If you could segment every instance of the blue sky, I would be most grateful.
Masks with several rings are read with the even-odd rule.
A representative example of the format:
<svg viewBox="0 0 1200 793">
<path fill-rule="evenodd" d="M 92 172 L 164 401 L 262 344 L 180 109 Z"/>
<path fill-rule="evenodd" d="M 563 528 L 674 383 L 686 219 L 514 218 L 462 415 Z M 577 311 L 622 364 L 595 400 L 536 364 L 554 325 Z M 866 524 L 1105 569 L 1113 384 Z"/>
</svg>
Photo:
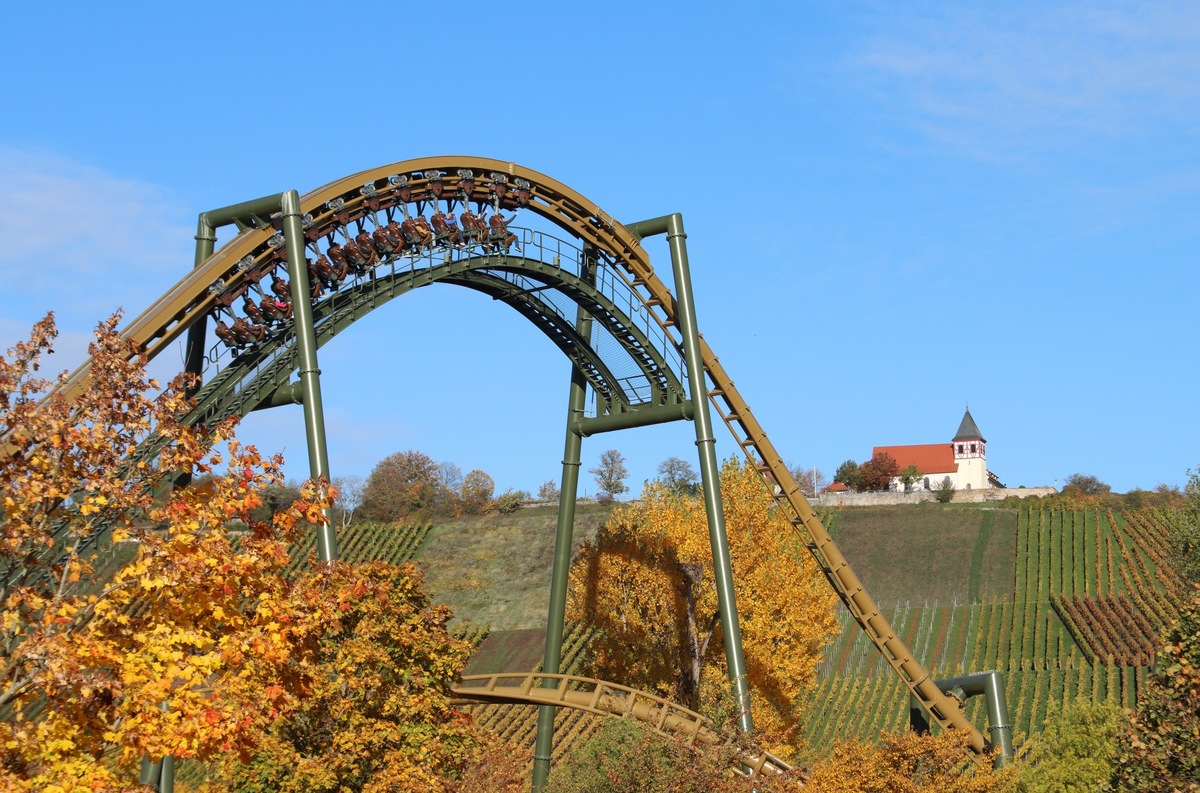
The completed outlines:
<svg viewBox="0 0 1200 793">
<path fill-rule="evenodd" d="M 785 458 L 830 473 L 843 460 L 869 457 L 871 446 L 949 441 L 967 403 L 989 443 L 989 465 L 1008 485 L 1057 485 L 1075 471 L 1096 475 L 1118 490 L 1182 482 L 1199 461 L 1196 252 L 1200 246 L 1200 11 L 1184 3 L 957 3 L 401 4 L 368 1 L 337 8 L 324 3 L 17 4 L 0 30 L 0 207 L 0 348 L 12 345 L 45 310 L 56 310 L 62 331 L 58 369 L 79 364 L 89 328 L 119 305 L 135 316 L 190 268 L 197 212 L 292 188 L 303 192 L 364 168 L 433 154 L 468 154 L 510 160 L 549 174 L 628 222 L 678 211 L 684 215 L 701 329 Z M 493 475 L 498 486 L 531 489 L 559 475 L 569 366 L 548 341 L 514 313 L 466 290 L 434 286 L 388 305 L 320 352 L 334 473 L 365 475 L 385 454 L 409 448 Z M 586 468 L 610 447 L 625 453 L 635 491 L 666 457 L 694 458 L 692 428 L 680 424 L 590 438 L 583 445 Z M 240 436 L 268 451 L 284 450 L 292 476 L 303 477 L 307 462 L 298 408 L 249 417 Z M 720 435 L 718 453 L 733 454 L 731 439 Z"/>
</svg>

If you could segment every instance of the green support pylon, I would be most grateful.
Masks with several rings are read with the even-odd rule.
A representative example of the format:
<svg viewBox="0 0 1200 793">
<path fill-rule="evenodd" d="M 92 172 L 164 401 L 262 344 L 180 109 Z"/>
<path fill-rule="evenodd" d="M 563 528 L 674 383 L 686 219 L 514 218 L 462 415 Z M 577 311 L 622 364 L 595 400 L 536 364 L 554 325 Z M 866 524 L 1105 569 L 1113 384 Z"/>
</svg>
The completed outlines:
<svg viewBox="0 0 1200 793">
<path fill-rule="evenodd" d="M 300 361 L 299 373 L 303 394 L 303 408 L 311 479 L 330 481 L 330 471 L 317 357 L 317 347 L 312 309 L 299 196 L 294 189 L 281 195 L 281 207 L 292 297 L 294 325 Z M 337 545 L 330 510 L 325 509 L 325 523 L 318 528 L 317 543 L 319 559 L 323 562 L 331 562 L 337 559 Z"/>
<path fill-rule="evenodd" d="M 244 230 L 277 212 L 281 212 L 293 307 L 294 326 L 300 360 L 299 372 L 311 479 L 330 481 L 330 471 L 317 360 L 317 348 L 310 294 L 302 213 L 298 191 L 290 190 L 284 192 L 201 213 L 196 234 L 195 267 L 202 265 L 214 253 L 217 227 L 233 224 Z M 185 371 L 199 375 L 203 368 L 207 318 L 201 318 L 189 329 L 185 355 Z M 337 559 L 336 538 L 329 509 L 325 511 L 326 523 L 318 530 L 317 543 L 318 556 L 323 563 Z"/>
<path fill-rule="evenodd" d="M 944 693 L 952 694 L 962 701 L 973 696 L 984 695 L 991 737 L 990 746 L 997 751 L 992 764 L 999 770 L 1012 762 L 1014 755 L 1013 742 L 1013 727 L 1006 699 L 1004 679 L 1001 672 L 993 670 L 936 680 L 936 684 Z M 924 710 L 917 699 L 910 695 L 910 728 L 917 732 L 929 733 L 930 726 Z"/>
<path fill-rule="evenodd" d="M 747 735 L 753 732 L 753 724 L 750 707 L 750 696 L 735 596 L 731 561 L 719 482 L 719 471 L 706 384 L 707 380 L 701 355 L 682 216 L 674 214 L 625 226 L 640 238 L 665 233 L 669 243 L 675 286 L 677 326 L 681 334 L 694 415 L 693 419 L 713 562 L 720 618 L 724 638 L 728 675 L 739 709 L 738 727 Z"/>
<path fill-rule="evenodd" d="M 542 671 L 548 674 L 560 674 L 561 656 L 575 511 L 581 463 L 582 436 L 577 427 L 584 414 L 587 383 L 583 372 L 572 364 L 555 544 Z M 553 706 L 539 706 L 534 756 L 533 792 L 540 793 L 548 780 L 553 742 L 554 722 L 557 709 Z M 582 338 L 591 338 L 592 318 L 581 306 L 577 310 L 576 328 Z M 594 277 L 594 261 L 585 248 L 585 273 Z M 543 686 L 549 688 L 550 681 L 544 681 Z"/>
<path fill-rule="evenodd" d="M 281 212 L 294 310 L 294 325 L 300 357 L 300 374 L 311 477 L 315 480 L 330 480 L 326 437 L 316 352 L 316 342 L 305 253 L 303 218 L 298 191 L 284 192 L 199 214 L 194 265 L 198 268 L 214 254 L 217 227 L 234 224 L 245 230 L 254 218 L 267 217 L 275 211 Z M 143 757 L 140 776 L 141 784 L 151 784 L 157 793 L 172 793 L 174 786 L 174 758 L 168 756 L 157 761 Z M 188 331 L 185 353 L 185 371 L 198 376 L 202 373 L 205 354 L 207 317 L 201 317 Z M 337 555 L 336 538 L 329 509 L 325 511 L 325 524 L 319 528 L 317 537 L 318 555 L 322 562 L 334 561 Z"/>
</svg>

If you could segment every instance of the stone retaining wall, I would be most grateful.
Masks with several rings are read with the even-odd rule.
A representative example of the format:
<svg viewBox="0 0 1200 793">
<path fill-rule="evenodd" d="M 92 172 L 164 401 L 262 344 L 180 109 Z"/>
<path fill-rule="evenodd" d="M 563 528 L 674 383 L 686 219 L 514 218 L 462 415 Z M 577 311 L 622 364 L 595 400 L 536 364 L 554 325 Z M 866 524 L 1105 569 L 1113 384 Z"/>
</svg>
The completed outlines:
<svg viewBox="0 0 1200 793">
<path fill-rule="evenodd" d="M 819 497 L 810 501 L 815 506 L 829 507 L 844 506 L 875 506 L 912 504 L 936 501 L 936 491 L 915 490 L 911 492 L 842 492 L 824 493 Z M 972 503 L 999 502 L 1011 496 L 1021 498 L 1038 497 L 1052 495 L 1058 492 L 1052 487 L 1034 487 L 1032 488 L 998 488 L 963 490 L 955 491 L 952 503 Z"/>
</svg>

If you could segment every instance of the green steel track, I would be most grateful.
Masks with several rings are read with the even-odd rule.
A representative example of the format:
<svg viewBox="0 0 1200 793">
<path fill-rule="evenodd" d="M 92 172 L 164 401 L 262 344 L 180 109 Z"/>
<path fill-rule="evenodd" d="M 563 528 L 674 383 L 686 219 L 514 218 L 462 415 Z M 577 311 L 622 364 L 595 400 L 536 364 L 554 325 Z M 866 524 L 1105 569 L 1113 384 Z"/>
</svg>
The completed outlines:
<svg viewBox="0 0 1200 793">
<path fill-rule="evenodd" d="M 644 329 L 617 303 L 621 296 L 609 296 L 562 264 L 518 256 L 474 255 L 435 251 L 435 255 L 389 262 L 376 268 L 371 277 L 353 281 L 313 306 L 317 345 L 324 345 L 373 310 L 414 289 L 439 283 L 468 287 L 512 307 L 542 331 L 585 374 L 606 414 L 640 407 L 679 404 L 687 399 L 678 372 L 683 366 L 672 348 L 663 354 Z M 197 396 L 197 406 L 188 420 L 212 423 L 232 415 L 242 415 L 264 404 L 279 389 L 287 386 L 298 367 L 293 328 L 286 326 L 263 342 L 248 346 L 227 361 L 228 354 L 216 344 L 206 352 L 213 372 Z M 555 295 L 586 307 L 612 343 L 620 344 L 626 354 L 614 363 L 633 375 L 614 373 L 613 351 L 602 355 L 590 338 L 582 338 L 559 306 L 545 298 Z M 539 240 L 544 235 L 526 234 Z"/>
</svg>

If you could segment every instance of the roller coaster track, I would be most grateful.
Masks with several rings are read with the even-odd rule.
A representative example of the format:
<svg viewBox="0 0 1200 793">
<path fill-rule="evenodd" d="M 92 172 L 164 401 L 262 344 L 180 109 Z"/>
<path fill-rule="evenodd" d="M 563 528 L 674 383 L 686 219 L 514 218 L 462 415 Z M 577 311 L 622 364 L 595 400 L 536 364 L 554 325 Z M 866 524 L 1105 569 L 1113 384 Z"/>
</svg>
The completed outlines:
<svg viewBox="0 0 1200 793">
<path fill-rule="evenodd" d="M 669 737 L 713 745 L 726 743 L 727 738 L 713 727 L 711 719 L 663 698 L 614 683 L 584 677 L 535 673 L 499 673 L 497 674 L 464 676 L 459 684 L 452 687 L 451 705 L 490 703 L 521 705 L 549 705 L 572 708 L 603 716 L 614 716 L 632 718 L 649 725 L 656 731 Z M 769 753 L 743 750 L 736 757 L 752 776 L 765 771 L 785 772 L 792 769 L 791 765 Z M 553 681 L 553 687 L 542 687 L 544 681 Z"/>
<path fill-rule="evenodd" d="M 403 291 L 441 281 L 476 288 L 518 309 L 548 335 L 579 367 L 598 395 L 597 413 L 615 413 L 687 401 L 674 297 L 652 267 L 639 237 L 587 199 L 553 179 L 512 163 L 482 158 L 449 156 L 410 160 L 357 173 L 313 191 L 301 199 L 307 246 L 316 255 L 318 242 L 379 226 L 414 202 L 418 208 L 457 196 L 481 206 L 490 201 L 503 209 L 526 208 L 564 230 L 580 244 L 572 253 L 548 255 L 548 241 L 536 261 L 527 254 L 537 235 L 525 235 L 525 256 L 510 256 L 496 250 L 481 256 L 467 256 L 452 250 L 429 250 L 406 261 L 393 255 L 368 277 L 362 277 L 314 305 L 319 344 L 330 339 L 345 326 Z M 944 693 L 891 627 L 830 536 L 712 349 L 702 338 L 700 348 L 709 385 L 708 398 L 758 472 L 853 618 L 938 725 L 966 731 L 976 753 L 988 748 L 983 736 L 965 717 L 958 701 Z M 152 358 L 189 329 L 219 311 L 220 301 L 251 287 L 282 264 L 280 218 L 253 217 L 238 234 L 130 323 L 123 334 Z M 227 352 L 216 346 L 208 356 L 213 365 L 192 420 L 204 420 L 242 413 L 268 401 L 296 369 L 294 339 L 284 327 L 270 341 Z M 621 377 L 597 345 L 573 336 L 567 316 L 548 294 L 563 295 L 588 309 L 630 362 L 631 377 Z M 70 376 L 62 388 L 70 399 L 88 381 L 87 364 Z M 525 195 L 519 199 L 511 187 L 524 184 Z"/>
</svg>

